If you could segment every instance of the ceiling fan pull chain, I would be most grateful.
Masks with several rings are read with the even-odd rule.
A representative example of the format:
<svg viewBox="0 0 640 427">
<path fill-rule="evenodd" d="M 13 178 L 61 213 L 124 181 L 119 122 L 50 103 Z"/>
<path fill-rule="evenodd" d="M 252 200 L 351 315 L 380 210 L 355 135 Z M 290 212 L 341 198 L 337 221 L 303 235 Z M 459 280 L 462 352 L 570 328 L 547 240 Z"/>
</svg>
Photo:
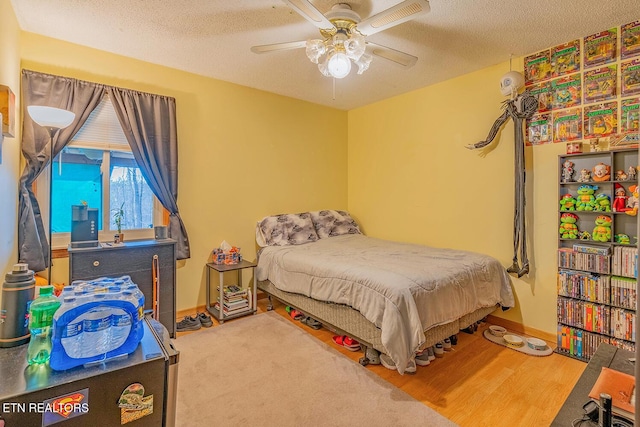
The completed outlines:
<svg viewBox="0 0 640 427">
<path fill-rule="evenodd" d="M 336 97 L 335 99 L 335 89 L 336 79 L 334 76 L 332 79 L 333 92 L 332 93 L 333 97 L 331 98 L 335 101 Z"/>
</svg>

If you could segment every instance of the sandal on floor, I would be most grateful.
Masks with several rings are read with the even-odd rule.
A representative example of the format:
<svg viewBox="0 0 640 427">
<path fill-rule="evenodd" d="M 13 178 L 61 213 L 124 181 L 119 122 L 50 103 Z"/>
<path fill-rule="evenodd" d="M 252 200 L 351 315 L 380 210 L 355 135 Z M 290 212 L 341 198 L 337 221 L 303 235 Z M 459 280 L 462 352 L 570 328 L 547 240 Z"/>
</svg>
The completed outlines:
<svg viewBox="0 0 640 427">
<path fill-rule="evenodd" d="M 303 313 L 291 307 L 287 306 L 285 310 L 289 313 L 290 317 L 295 320 L 300 320 L 304 318 L 305 316 Z"/>
<path fill-rule="evenodd" d="M 341 336 L 336 335 L 332 338 L 334 342 L 338 345 L 343 347 L 350 351 L 355 351 L 353 352 L 360 350 L 360 345 L 358 341 L 351 338 L 345 335 Z"/>
<path fill-rule="evenodd" d="M 322 324 L 318 320 L 314 319 L 311 317 L 305 317 L 305 318 L 301 320 L 301 323 L 305 324 L 313 329 L 318 330 L 322 328 Z"/>
</svg>

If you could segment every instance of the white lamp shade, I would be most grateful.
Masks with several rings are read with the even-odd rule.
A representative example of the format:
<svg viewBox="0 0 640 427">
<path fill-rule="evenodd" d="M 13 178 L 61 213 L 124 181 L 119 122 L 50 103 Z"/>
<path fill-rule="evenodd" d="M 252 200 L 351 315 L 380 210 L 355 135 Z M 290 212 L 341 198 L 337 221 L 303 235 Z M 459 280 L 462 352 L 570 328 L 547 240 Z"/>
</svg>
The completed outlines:
<svg viewBox="0 0 640 427">
<path fill-rule="evenodd" d="M 336 78 L 340 79 L 346 77 L 349 73 L 351 69 L 351 62 L 347 55 L 341 52 L 337 52 L 330 56 L 327 63 L 327 67 L 331 75 Z"/>
<path fill-rule="evenodd" d="M 28 113 L 34 122 L 43 127 L 62 129 L 70 125 L 73 121 L 75 117 L 74 113 L 69 111 L 57 108 L 45 106 L 27 106 Z"/>
</svg>

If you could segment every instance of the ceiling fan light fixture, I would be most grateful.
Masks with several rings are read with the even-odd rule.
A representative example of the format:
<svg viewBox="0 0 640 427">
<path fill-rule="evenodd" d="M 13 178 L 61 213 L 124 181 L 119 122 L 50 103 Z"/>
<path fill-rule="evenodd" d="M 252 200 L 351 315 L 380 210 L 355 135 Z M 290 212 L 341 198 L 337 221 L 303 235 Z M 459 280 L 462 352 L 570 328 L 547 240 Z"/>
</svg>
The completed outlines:
<svg viewBox="0 0 640 427">
<path fill-rule="evenodd" d="M 344 53 L 340 52 L 334 52 L 328 56 L 327 64 L 327 68 L 331 76 L 335 78 L 341 79 L 345 77 L 350 73 L 351 69 L 351 61 L 348 56 Z"/>
<path fill-rule="evenodd" d="M 358 69 L 357 74 L 361 75 L 362 74 L 368 69 L 371 62 L 373 58 L 371 54 L 363 53 L 359 59 L 355 61 L 356 65 L 358 65 Z"/>
<path fill-rule="evenodd" d="M 307 40 L 306 47 L 306 54 L 310 61 L 317 64 L 321 56 L 325 54 L 327 50 L 323 40 L 317 39 Z"/>
<path fill-rule="evenodd" d="M 345 49 L 347 56 L 357 62 L 364 52 L 365 52 L 366 44 L 364 36 L 355 33 L 351 34 L 348 40 L 344 41 L 343 45 Z"/>
</svg>

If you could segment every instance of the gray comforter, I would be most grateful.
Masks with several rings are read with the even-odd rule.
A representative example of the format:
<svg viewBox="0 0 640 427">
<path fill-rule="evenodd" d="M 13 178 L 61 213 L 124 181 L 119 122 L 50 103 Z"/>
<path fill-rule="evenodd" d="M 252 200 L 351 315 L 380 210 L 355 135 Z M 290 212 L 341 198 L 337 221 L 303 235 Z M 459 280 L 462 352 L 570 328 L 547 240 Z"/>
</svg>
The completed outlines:
<svg viewBox="0 0 640 427">
<path fill-rule="evenodd" d="M 509 275 L 497 260 L 489 256 L 471 252 L 381 240 L 356 234 L 325 238 L 312 243 L 290 246 L 271 246 L 264 248 L 260 255 L 257 270 L 257 280 L 269 280 L 280 290 L 301 294 L 319 300 L 350 305 L 381 329 L 381 341 L 401 374 L 409 360 L 425 341 L 424 330 L 453 321 L 480 308 L 492 306 L 498 303 L 505 307 L 513 307 L 514 301 Z"/>
</svg>

